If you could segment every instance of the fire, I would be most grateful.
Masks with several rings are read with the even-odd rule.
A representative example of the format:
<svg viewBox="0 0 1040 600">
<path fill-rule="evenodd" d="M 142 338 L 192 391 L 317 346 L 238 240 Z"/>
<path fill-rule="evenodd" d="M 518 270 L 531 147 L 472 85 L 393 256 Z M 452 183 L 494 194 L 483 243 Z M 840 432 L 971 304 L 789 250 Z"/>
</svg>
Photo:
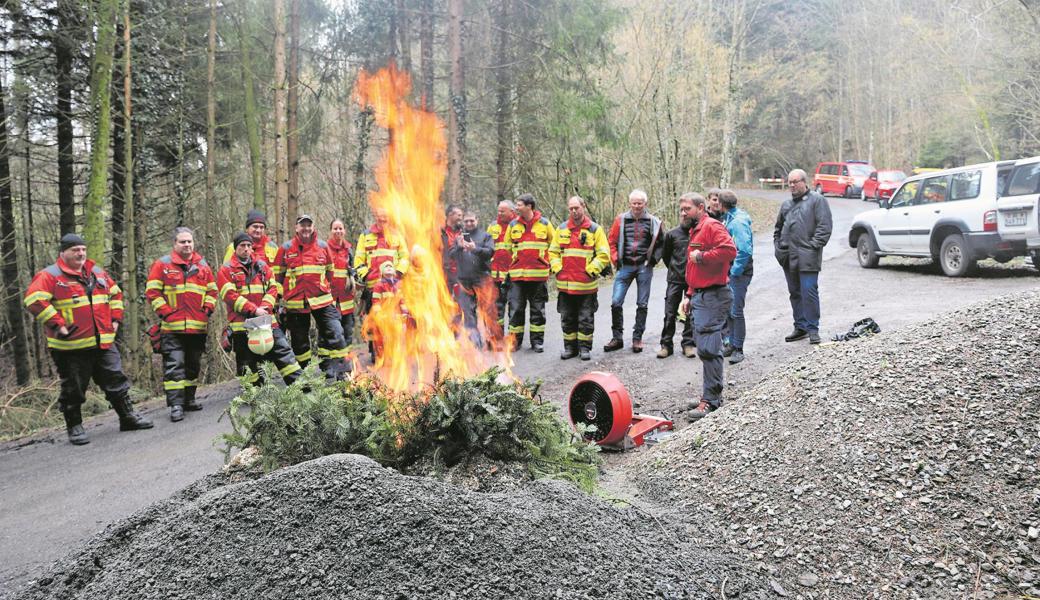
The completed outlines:
<svg viewBox="0 0 1040 600">
<path fill-rule="evenodd" d="M 371 107 L 377 125 L 388 130 L 390 143 L 375 172 L 377 187 L 368 197 L 372 211 L 386 210 L 390 229 L 401 236 L 410 250 L 410 267 L 401 279 L 397 292 L 380 302 L 366 317 L 363 330 L 365 336 L 378 342 L 382 349 L 372 370 L 387 387 L 399 391 L 415 390 L 448 374 L 465 377 L 479 373 L 497 363 L 508 368 L 511 362 L 505 350 L 489 352 L 475 346 L 463 329 L 462 321 L 447 284 L 442 267 L 441 231 L 445 221 L 440 197 L 446 174 L 447 141 L 443 124 L 434 114 L 409 105 L 406 98 L 412 88 L 409 76 L 392 65 L 372 74 L 363 71 L 359 74 L 355 99 L 362 106 Z M 494 297 L 485 291 L 478 296 L 484 321 L 494 325 L 494 319 L 485 315 L 494 311 Z"/>
</svg>

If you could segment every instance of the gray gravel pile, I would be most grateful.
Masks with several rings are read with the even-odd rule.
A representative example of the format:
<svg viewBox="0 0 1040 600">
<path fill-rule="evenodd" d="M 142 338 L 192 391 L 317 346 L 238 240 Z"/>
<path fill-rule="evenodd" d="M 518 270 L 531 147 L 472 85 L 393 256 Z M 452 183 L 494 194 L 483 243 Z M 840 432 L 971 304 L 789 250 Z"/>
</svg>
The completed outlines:
<svg viewBox="0 0 1040 600">
<path fill-rule="evenodd" d="M 819 348 L 763 380 L 748 393 L 640 457 L 628 469 L 642 495 L 667 507 L 686 520 L 692 536 L 702 536 L 753 562 L 777 594 L 810 598 L 1033 598 L 1040 594 L 1040 294 L 1034 292 L 990 301 L 896 332 Z"/>
<path fill-rule="evenodd" d="M 110 528 L 61 561 L 22 592 L 21 598 L 187 599 L 510 598 L 605 598 L 636 597 L 717 598 L 725 585 L 730 598 L 765 598 L 767 587 L 748 583 L 740 561 L 707 555 L 674 539 L 655 519 L 636 510 L 616 508 L 561 482 L 538 481 L 513 494 L 481 494 L 423 477 L 407 477 L 356 455 L 333 455 L 277 471 L 258 479 L 224 485 L 215 476 Z"/>
</svg>

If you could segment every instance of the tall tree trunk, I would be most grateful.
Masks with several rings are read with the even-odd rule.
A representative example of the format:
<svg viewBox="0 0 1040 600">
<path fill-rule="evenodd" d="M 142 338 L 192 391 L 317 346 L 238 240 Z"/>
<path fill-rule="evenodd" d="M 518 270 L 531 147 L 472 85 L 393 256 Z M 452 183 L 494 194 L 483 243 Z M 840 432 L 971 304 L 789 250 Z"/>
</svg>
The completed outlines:
<svg viewBox="0 0 1040 600">
<path fill-rule="evenodd" d="M 291 37 L 288 72 L 288 94 L 287 153 L 288 175 L 288 197 L 287 210 L 289 222 L 293 222 L 299 213 L 298 205 L 299 197 L 299 170 L 300 166 L 298 113 L 299 109 L 299 58 L 300 36 L 300 0 L 291 0 L 290 25 L 290 33 Z"/>
<path fill-rule="evenodd" d="M 286 144 L 286 83 L 285 42 L 286 30 L 284 8 L 284 0 L 274 0 L 274 92 L 275 148 L 275 183 L 276 187 L 275 208 L 278 219 L 280 237 L 285 237 L 288 200 L 288 176 Z"/>
<path fill-rule="evenodd" d="M 399 17 L 398 2 L 395 0 L 390 10 L 389 19 L 389 29 L 387 38 L 388 46 L 388 59 L 396 64 L 399 54 L 398 49 L 398 22 Z"/>
<path fill-rule="evenodd" d="M 238 36 L 241 73 L 244 90 L 244 115 L 250 158 L 253 207 L 262 211 L 266 211 L 263 184 L 263 166 L 261 156 L 261 147 L 259 129 L 257 121 L 257 106 L 255 96 L 255 86 L 250 57 L 245 39 L 245 31 L 240 19 L 236 18 L 235 22 Z"/>
<path fill-rule="evenodd" d="M 130 2 L 126 1 L 124 12 L 123 38 L 124 42 L 123 91 L 123 110 L 122 121 L 125 134 L 122 163 L 125 169 L 123 181 L 124 187 L 124 212 L 127 264 L 130 270 L 124 282 L 125 288 L 125 305 L 124 326 L 128 329 L 122 343 L 129 356 L 128 364 L 132 367 L 133 372 L 137 373 L 137 365 L 140 361 L 140 343 L 137 282 L 134 272 L 137 261 L 137 240 L 133 174 L 132 103 Z M 116 277 L 121 277 L 123 273 L 117 273 Z"/>
<path fill-rule="evenodd" d="M 723 124 L 722 147 L 720 157 L 720 180 L 719 187 L 728 188 L 731 182 L 737 137 L 739 107 L 743 100 L 742 72 L 743 66 L 746 25 L 746 7 L 744 2 L 737 2 L 733 4 L 730 25 L 730 37 L 727 80 L 727 93 L 723 114 Z"/>
<path fill-rule="evenodd" d="M 410 32 L 409 3 L 405 0 L 396 0 L 396 9 L 395 11 L 397 22 L 398 35 L 400 48 L 400 64 L 404 71 L 412 76 L 412 68 Z"/>
<path fill-rule="evenodd" d="M 112 75 L 116 12 L 119 0 L 99 0 L 96 6 L 96 22 L 97 34 L 91 78 L 91 103 L 94 119 L 90 165 L 90 174 L 85 205 L 86 224 L 84 230 L 84 237 L 87 242 L 88 255 L 98 263 L 104 264 L 105 242 L 104 202 L 108 191 L 108 155 L 111 140 L 110 87 Z"/>
<path fill-rule="evenodd" d="M 72 43 L 69 37 L 72 26 L 71 14 L 75 0 L 57 0 L 57 26 L 53 42 L 55 53 L 56 77 L 56 128 L 58 179 L 59 225 L 61 235 L 76 231 L 75 212 L 75 191 L 73 145 L 74 136 L 72 120 L 72 72 L 73 66 Z"/>
<path fill-rule="evenodd" d="M 13 343 L 12 352 L 15 365 L 16 381 L 19 386 L 28 385 L 31 373 L 28 358 L 27 338 L 23 320 L 21 303 L 22 293 L 19 285 L 18 270 L 18 258 L 16 246 L 15 227 L 11 186 L 10 155 L 7 132 L 7 117 L 4 101 L 3 77 L 0 77 L 0 257 L 2 257 L 3 291 L 5 298 L 6 317 Z"/>
<path fill-rule="evenodd" d="M 30 99 L 28 93 L 23 97 L 25 121 L 23 128 L 24 165 L 23 210 L 23 239 L 27 247 L 27 264 L 29 273 L 35 273 L 38 269 L 35 241 L 35 226 L 33 213 L 32 148 L 29 136 Z M 35 376 L 43 378 L 45 372 L 49 374 L 49 362 L 45 360 L 45 349 L 41 340 L 40 331 L 28 311 L 23 311 L 24 322 L 22 327 L 31 331 L 33 364 Z"/>
<path fill-rule="evenodd" d="M 434 103 L 434 91 L 433 87 L 434 79 L 433 48 L 434 29 L 433 14 L 433 0 L 421 0 L 420 31 L 421 84 L 423 106 L 428 110 L 432 110 Z"/>
<path fill-rule="evenodd" d="M 371 109 L 366 107 L 359 111 L 356 119 L 357 139 L 357 153 L 354 165 L 354 188 L 357 205 L 361 206 L 367 201 L 366 194 L 367 189 L 365 177 L 365 159 L 370 142 L 370 136 L 373 123 L 373 115 Z"/>
<path fill-rule="evenodd" d="M 207 54 L 207 122 L 206 181 L 205 236 L 204 241 L 205 251 L 211 260 L 216 260 L 214 254 L 216 246 L 215 241 L 215 234 L 216 226 L 214 216 L 216 201 L 215 195 L 216 173 L 216 142 L 215 138 L 216 122 L 215 76 L 216 30 L 217 19 L 216 0 L 209 0 L 209 24 Z"/>
<path fill-rule="evenodd" d="M 186 186 L 184 140 L 185 136 L 184 125 L 187 119 L 184 113 L 184 95 L 179 95 L 177 105 L 177 139 L 175 147 L 177 162 L 176 180 L 174 186 L 175 202 L 176 226 L 182 226 L 187 225 L 187 191 Z M 182 29 L 180 69 L 187 71 L 187 38 L 188 24 L 187 3 L 182 4 L 181 15 L 182 19 L 181 24 Z"/>
<path fill-rule="evenodd" d="M 449 14 L 448 35 L 451 69 L 450 86 L 449 137 L 448 162 L 448 196 L 451 201 L 457 203 L 464 203 L 466 198 L 466 168 L 465 161 L 466 139 L 466 105 L 462 39 L 463 35 L 462 28 L 463 0 L 448 0 L 448 10 Z"/>
<path fill-rule="evenodd" d="M 125 162 L 125 123 L 120 119 L 114 119 L 112 127 L 112 149 L 111 192 L 112 250 L 108 270 L 116 279 L 122 279 L 123 269 L 125 186 L 126 167 Z M 126 34 L 123 15 L 119 19 L 116 30 L 116 39 L 125 41 L 118 47 L 119 53 L 113 67 L 113 81 L 125 80 L 126 47 L 125 42 Z M 125 112 L 123 92 L 113 85 L 112 92 L 112 112 L 121 115 Z"/>
<path fill-rule="evenodd" d="M 512 44 L 509 38 L 510 8 L 510 0 L 499 0 L 499 6 L 496 15 L 496 25 L 497 29 L 495 70 L 496 86 L 496 108 L 495 112 L 496 132 L 496 194 L 499 201 L 506 199 L 512 166 L 512 146 L 511 117 L 512 100 L 511 96 L 512 86 L 511 76 L 513 68 L 510 49 Z"/>
</svg>

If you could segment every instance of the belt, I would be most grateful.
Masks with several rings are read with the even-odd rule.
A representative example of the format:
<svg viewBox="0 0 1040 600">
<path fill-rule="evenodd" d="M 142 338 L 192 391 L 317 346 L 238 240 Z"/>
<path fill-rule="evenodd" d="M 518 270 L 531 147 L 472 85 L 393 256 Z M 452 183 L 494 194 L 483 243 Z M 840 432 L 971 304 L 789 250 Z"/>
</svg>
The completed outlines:
<svg viewBox="0 0 1040 600">
<path fill-rule="evenodd" d="M 720 289 L 728 286 L 724 284 L 717 284 L 711 286 L 700 288 L 694 288 L 694 293 L 698 293 L 710 291 Z"/>
</svg>

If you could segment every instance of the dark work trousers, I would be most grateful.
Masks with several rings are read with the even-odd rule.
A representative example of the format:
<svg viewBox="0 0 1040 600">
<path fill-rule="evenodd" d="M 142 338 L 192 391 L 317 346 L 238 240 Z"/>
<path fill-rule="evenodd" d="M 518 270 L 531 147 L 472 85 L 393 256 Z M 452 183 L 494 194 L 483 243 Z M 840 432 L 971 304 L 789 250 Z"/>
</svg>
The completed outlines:
<svg viewBox="0 0 1040 600">
<path fill-rule="evenodd" d="M 692 298 L 693 316 L 695 326 L 697 350 L 703 366 L 703 383 L 702 400 L 716 408 L 722 405 L 722 393 L 724 385 L 722 330 L 725 324 L 732 302 L 732 292 L 726 285 L 695 292 Z"/>
<path fill-rule="evenodd" d="M 247 368 L 251 373 L 247 378 L 248 383 L 262 383 L 262 378 L 258 371 L 259 365 L 263 362 L 274 362 L 287 386 L 292 383 L 299 377 L 301 369 L 285 336 L 280 328 L 272 328 L 274 343 L 272 349 L 262 356 L 255 353 L 248 348 L 248 334 L 244 332 L 236 332 L 231 336 L 236 360 L 236 372 L 238 376 L 245 375 Z"/>
<path fill-rule="evenodd" d="M 320 367 L 328 378 L 338 378 L 346 373 L 346 346 L 339 311 L 333 303 L 322 308 L 303 313 L 291 312 L 284 315 L 292 349 L 298 362 L 302 368 L 306 367 L 312 357 L 309 335 L 312 316 L 318 329 L 318 345 L 317 352 Z"/>
<path fill-rule="evenodd" d="M 355 312 L 340 316 L 340 321 L 343 332 L 344 340 L 346 346 L 350 346 L 352 343 L 355 324 L 355 314 L 357 310 L 355 307 Z"/>
<path fill-rule="evenodd" d="M 507 308 L 509 296 L 510 283 L 508 280 L 495 283 L 498 293 L 496 299 L 496 308 L 498 319 L 498 323 L 504 333 L 506 330 L 507 312 Z"/>
<path fill-rule="evenodd" d="M 181 406 L 194 402 L 202 357 L 205 351 L 207 335 L 201 334 L 162 333 L 160 345 L 164 370 L 163 383 L 168 406 Z"/>
<path fill-rule="evenodd" d="M 482 338 L 479 330 L 478 315 L 478 298 L 475 286 L 467 285 L 467 283 L 460 282 L 455 288 L 455 300 L 460 310 L 464 326 L 472 343 L 478 348 L 482 347 Z"/>
<path fill-rule="evenodd" d="M 85 401 L 85 393 L 92 379 L 104 393 L 107 400 L 122 417 L 124 409 L 128 414 L 130 409 L 129 396 L 130 382 L 122 370 L 121 357 L 116 347 L 112 345 L 107 349 L 92 348 L 88 349 L 62 351 L 50 350 L 60 378 L 59 408 L 66 415 L 66 425 L 70 427 L 82 423 L 80 407 Z"/>
<path fill-rule="evenodd" d="M 679 308 L 684 297 L 687 287 L 685 282 L 680 283 L 669 281 L 666 288 L 663 326 L 660 343 L 663 348 L 674 349 L 673 340 L 676 328 Z M 681 340 L 682 348 L 694 347 L 696 343 L 694 333 L 694 319 L 689 315 L 685 315 Z"/>
<path fill-rule="evenodd" d="M 598 297 L 596 293 L 586 294 L 573 294 L 561 292 L 558 295 L 557 309 L 560 315 L 563 337 L 565 346 L 576 349 L 583 348 L 591 351 L 595 322 L 595 314 L 598 309 Z"/>
<path fill-rule="evenodd" d="M 524 334 L 526 306 L 530 304 L 530 322 L 527 328 L 530 334 L 531 345 L 543 344 L 546 320 L 545 313 L 545 305 L 548 299 L 547 284 L 543 281 L 514 281 L 510 283 L 509 302 L 510 314 L 509 333 L 514 337 L 514 342 L 517 347 L 522 343 Z"/>
</svg>

